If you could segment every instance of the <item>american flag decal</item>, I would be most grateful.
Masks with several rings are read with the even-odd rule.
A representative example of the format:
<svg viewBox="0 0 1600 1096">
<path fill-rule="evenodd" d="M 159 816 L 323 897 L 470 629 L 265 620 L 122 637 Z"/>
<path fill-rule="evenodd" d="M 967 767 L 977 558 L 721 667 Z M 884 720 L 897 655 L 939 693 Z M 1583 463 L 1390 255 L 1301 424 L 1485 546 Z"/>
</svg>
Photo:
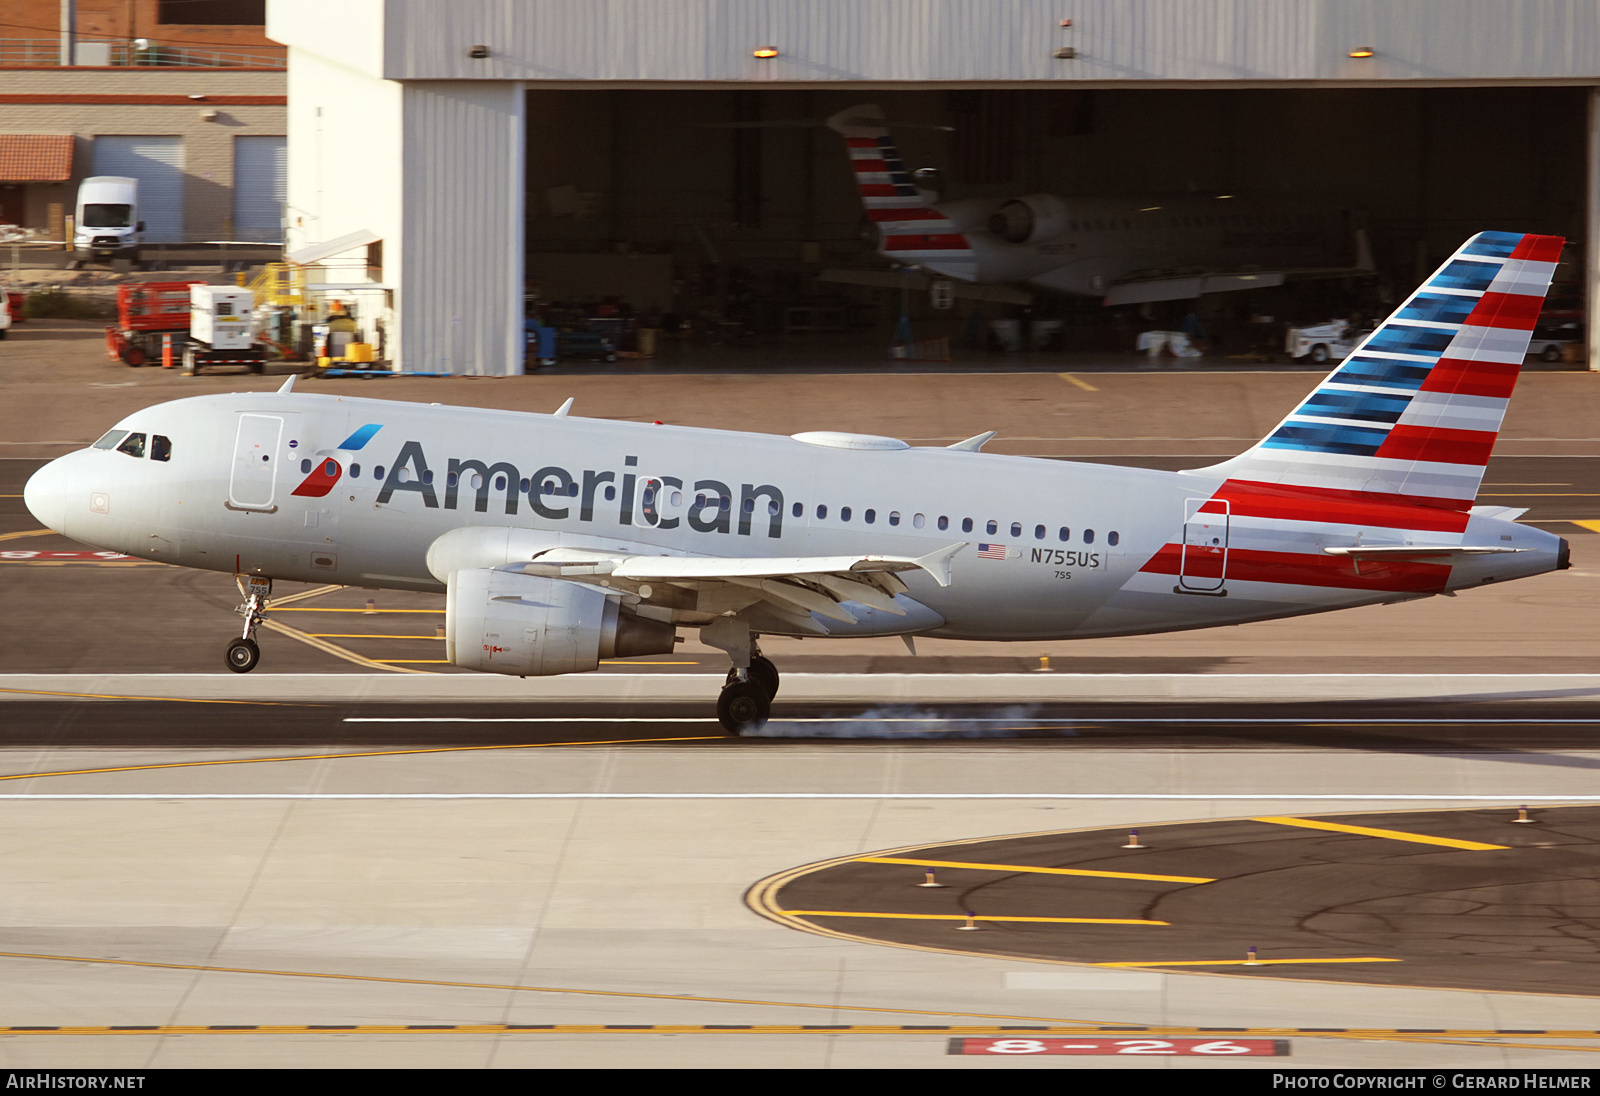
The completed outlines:
<svg viewBox="0 0 1600 1096">
<path fill-rule="evenodd" d="M 1007 557 L 1007 549 L 1005 544 L 987 544 L 979 543 L 978 548 L 978 554 L 979 558 L 1003 560 Z"/>
</svg>

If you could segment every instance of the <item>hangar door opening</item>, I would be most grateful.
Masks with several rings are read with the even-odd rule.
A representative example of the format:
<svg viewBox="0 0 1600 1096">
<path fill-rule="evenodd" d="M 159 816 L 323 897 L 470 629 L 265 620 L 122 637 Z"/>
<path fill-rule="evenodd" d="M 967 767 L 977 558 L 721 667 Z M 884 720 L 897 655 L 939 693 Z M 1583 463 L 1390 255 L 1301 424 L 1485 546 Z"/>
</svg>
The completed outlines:
<svg viewBox="0 0 1600 1096">
<path fill-rule="evenodd" d="M 1195 322 L 1204 330 L 1208 357 L 1283 351 L 1286 326 L 1382 314 L 1475 231 L 1493 229 L 1583 237 L 1585 88 L 1393 88 L 1376 89 L 1126 90 L 1024 89 L 901 90 L 531 91 L 527 96 L 526 227 L 529 307 L 575 321 L 609 316 L 657 325 L 683 349 L 737 343 L 770 347 L 774 362 L 791 352 L 881 363 L 900 323 L 909 321 L 913 338 L 945 341 L 958 360 L 1017 350 L 1131 354 L 1140 332 Z M 925 233 L 977 240 L 1019 261 L 945 273 L 884 239 L 883 212 L 867 208 L 857 164 L 870 153 L 877 170 L 946 215 L 957 228 Z M 882 110 L 889 151 L 856 149 L 824 120 L 866 105 Z M 1576 308 L 1582 273 L 1572 247 L 1550 301 Z M 1214 228 L 1210 251 L 1181 243 Z M 945 283 L 950 307 L 936 308 L 937 282 Z M 1361 264 L 1357 230 L 1373 261 Z M 1128 287 L 1164 281 L 1159 293 Z"/>
</svg>

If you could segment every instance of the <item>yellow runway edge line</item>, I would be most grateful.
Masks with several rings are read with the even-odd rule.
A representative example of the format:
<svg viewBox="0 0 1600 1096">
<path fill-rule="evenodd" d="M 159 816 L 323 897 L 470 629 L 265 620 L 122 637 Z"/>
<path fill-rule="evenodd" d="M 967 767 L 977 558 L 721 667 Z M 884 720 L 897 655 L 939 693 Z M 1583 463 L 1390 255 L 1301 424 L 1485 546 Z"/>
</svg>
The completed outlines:
<svg viewBox="0 0 1600 1096">
<path fill-rule="evenodd" d="M 1443 846 L 1471 851 L 1502 850 L 1508 846 L 1410 833 L 1408 832 L 1351 825 L 1283 816 L 1255 817 L 1256 822 L 1335 832 L 1414 843 Z"/>
<path fill-rule="evenodd" d="M 860 862 L 995 871 L 1048 874 L 1132 880 L 1202 884 L 1214 882 L 1211 878 L 1064 868 L 1054 868 L 1017 865 L 869 856 L 856 858 Z"/>
</svg>

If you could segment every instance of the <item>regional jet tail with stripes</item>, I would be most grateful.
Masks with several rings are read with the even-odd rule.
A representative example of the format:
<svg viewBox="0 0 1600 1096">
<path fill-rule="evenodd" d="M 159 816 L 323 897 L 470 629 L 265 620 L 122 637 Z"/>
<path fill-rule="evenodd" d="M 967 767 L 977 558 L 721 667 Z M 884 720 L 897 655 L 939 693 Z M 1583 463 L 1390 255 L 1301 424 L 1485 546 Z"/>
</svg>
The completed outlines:
<svg viewBox="0 0 1600 1096">
<path fill-rule="evenodd" d="M 878 237 L 878 252 L 895 262 L 959 282 L 988 287 L 958 294 L 1025 301 L 1010 285 L 1063 294 L 1100 297 L 1107 306 L 1193 298 L 1211 293 L 1275 287 L 1289 276 L 1347 276 L 1375 271 L 1368 244 L 1351 211 L 1264 202 L 1233 195 L 1153 194 L 1111 197 L 1030 194 L 1002 200 L 972 197 L 945 201 L 919 186 L 900 158 L 880 107 L 866 103 L 831 115 L 825 123 L 844 138 L 859 194 Z M 881 271 L 829 271 L 828 280 L 899 286 L 901 276 Z"/>
<path fill-rule="evenodd" d="M 981 453 L 992 431 L 944 448 L 911 446 L 894 438 L 821 431 L 786 437 L 579 418 L 566 405 L 548 416 L 293 392 L 293 377 L 277 393 L 196 396 L 135 412 L 90 447 L 50 462 L 27 482 L 25 504 L 49 528 L 102 549 L 236 575 L 245 597 L 243 633 L 226 648 L 229 669 L 252 670 L 273 579 L 446 593 L 445 657 L 463 668 L 525 677 L 595 670 L 601 659 L 671 653 L 680 629 L 694 629 L 733 663 L 717 709 L 732 732 L 764 723 L 780 677 L 757 643 L 761 635 L 1036 640 L 1143 634 L 1230 624 L 1443 594 L 1568 567 L 1567 543 L 1474 500 L 1563 241 L 1559 238 L 1488 231 L 1473 237 L 1256 447 L 1212 468 L 1172 472 Z"/>
</svg>

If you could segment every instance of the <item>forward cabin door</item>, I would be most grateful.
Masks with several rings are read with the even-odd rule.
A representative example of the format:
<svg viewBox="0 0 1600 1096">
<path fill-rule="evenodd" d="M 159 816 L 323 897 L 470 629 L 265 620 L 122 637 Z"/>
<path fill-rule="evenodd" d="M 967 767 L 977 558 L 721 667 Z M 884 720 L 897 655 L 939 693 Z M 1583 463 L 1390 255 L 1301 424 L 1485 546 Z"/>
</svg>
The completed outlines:
<svg viewBox="0 0 1600 1096">
<path fill-rule="evenodd" d="M 1228 500 L 1190 498 L 1185 501 L 1185 517 L 1181 550 L 1178 592 L 1224 596 L 1228 554 L 1230 509 Z"/>
<path fill-rule="evenodd" d="M 283 451 L 282 439 L 285 424 L 282 416 L 253 413 L 239 414 L 229 485 L 228 509 L 238 510 L 276 512 L 275 497 L 279 465 Z"/>
</svg>

